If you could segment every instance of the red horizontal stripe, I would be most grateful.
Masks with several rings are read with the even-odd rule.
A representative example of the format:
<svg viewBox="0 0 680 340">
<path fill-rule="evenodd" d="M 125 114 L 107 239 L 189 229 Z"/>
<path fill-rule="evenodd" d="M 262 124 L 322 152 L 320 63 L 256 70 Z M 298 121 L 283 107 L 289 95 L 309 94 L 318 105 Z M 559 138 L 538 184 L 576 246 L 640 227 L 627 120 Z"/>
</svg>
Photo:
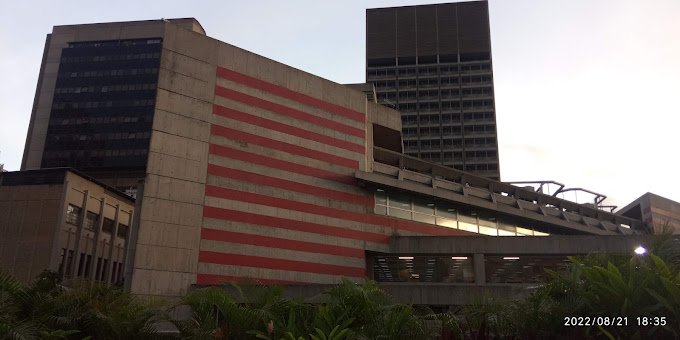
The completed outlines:
<svg viewBox="0 0 680 340">
<path fill-rule="evenodd" d="M 197 276 L 197 285 L 221 285 L 229 282 L 239 284 L 246 284 L 253 283 L 257 284 L 274 285 L 278 284 L 281 285 L 292 285 L 307 284 L 303 282 L 280 280 L 276 280 L 255 278 L 245 277 L 240 277 L 220 275 L 198 273 Z"/>
<path fill-rule="evenodd" d="M 330 171 L 307 166 L 296 163 L 281 160 L 261 155 L 251 153 L 240 150 L 214 144 L 210 144 L 209 150 L 210 154 L 229 158 L 260 165 L 272 168 L 323 179 L 351 185 L 356 185 L 356 180 L 354 177 L 340 174 Z"/>
<path fill-rule="evenodd" d="M 203 216 L 209 218 L 250 224 L 282 229 L 292 230 L 344 238 L 376 243 L 385 244 L 389 244 L 389 236 L 377 233 L 360 231 L 331 226 L 308 222 L 294 220 L 251 213 L 241 211 L 217 208 L 216 207 L 204 206 Z"/>
<path fill-rule="evenodd" d="M 221 67 L 217 67 L 217 76 L 226 79 L 230 80 L 255 88 L 271 93 L 280 97 L 286 98 L 303 104 L 311 106 L 330 112 L 361 122 L 366 122 L 366 114 L 349 109 L 339 105 L 334 104 L 291 90 L 287 88 L 280 86 Z"/>
<path fill-rule="evenodd" d="M 251 172 L 233 169 L 212 164 L 208 164 L 208 174 L 215 175 L 220 177 L 229 178 L 252 183 L 262 185 L 298 192 L 324 198 L 341 201 L 353 204 L 368 206 L 373 206 L 373 200 L 367 196 L 358 195 L 335 190 L 318 187 L 301 183 L 263 175 Z"/>
<path fill-rule="evenodd" d="M 314 150 L 264 137 L 233 129 L 217 125 L 211 125 L 211 134 L 221 136 L 234 140 L 238 140 L 247 142 L 273 149 L 322 161 L 354 169 L 358 169 L 359 165 L 358 161 Z"/>
<path fill-rule="evenodd" d="M 222 87 L 216 85 L 215 94 L 218 96 L 237 101 L 256 107 L 261 108 L 279 114 L 297 119 L 338 131 L 342 133 L 362 138 L 365 138 L 365 130 L 346 125 L 333 120 L 324 118 L 282 105 L 252 96 L 236 91 Z"/>
<path fill-rule="evenodd" d="M 331 245 L 301 241 L 258 235 L 242 233 L 206 228 L 202 228 L 201 233 L 201 238 L 207 240 L 219 241 L 258 246 L 273 248 L 285 249 L 313 253 L 335 255 L 349 257 L 364 258 L 364 250 L 362 249 Z"/>
<path fill-rule="evenodd" d="M 365 151 L 364 145 L 354 143 L 335 138 L 296 127 L 288 125 L 272 120 L 252 115 L 214 104 L 213 109 L 213 113 L 220 116 L 255 125 L 268 129 L 280 132 L 332 146 L 358 153 L 363 155 Z"/>
<path fill-rule="evenodd" d="M 206 185 L 205 191 L 207 196 L 222 198 L 233 200 L 297 211 L 347 220 L 400 229 L 425 234 L 443 236 L 455 236 L 474 235 L 474 234 L 458 230 L 394 218 L 385 217 L 377 215 L 352 212 L 323 206 L 283 199 L 278 197 L 274 197 L 252 193 L 218 187 L 210 185 Z"/>
<path fill-rule="evenodd" d="M 199 251 L 199 262 L 250 267 L 314 273 L 332 275 L 337 275 L 355 277 L 365 277 L 366 273 L 365 268 L 352 267 L 299 261 L 281 259 L 265 257 L 206 251 Z"/>
</svg>

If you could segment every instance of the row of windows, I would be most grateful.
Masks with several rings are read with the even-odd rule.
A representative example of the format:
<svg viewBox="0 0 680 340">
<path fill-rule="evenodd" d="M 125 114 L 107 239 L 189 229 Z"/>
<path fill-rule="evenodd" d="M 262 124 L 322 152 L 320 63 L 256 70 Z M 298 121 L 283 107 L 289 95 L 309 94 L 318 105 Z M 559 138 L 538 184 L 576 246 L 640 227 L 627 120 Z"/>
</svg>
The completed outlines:
<svg viewBox="0 0 680 340">
<path fill-rule="evenodd" d="M 50 123 L 53 125 L 70 125 L 93 124 L 108 124 L 112 123 L 116 124 L 123 123 L 150 122 L 153 116 L 149 115 L 145 115 L 143 116 L 115 116 L 93 117 L 89 117 L 85 116 L 83 117 L 73 118 L 51 119 Z"/>
<path fill-rule="evenodd" d="M 94 62 L 98 62 L 107 61 L 105 62 L 124 60 L 131 60 L 156 59 L 160 58 L 160 52 L 153 53 L 145 53 L 127 54 L 105 55 L 83 56 L 65 56 L 61 58 L 61 63 L 71 63 Z"/>
<path fill-rule="evenodd" d="M 492 100 L 459 100 L 457 101 L 420 101 L 415 107 L 419 109 L 426 110 L 438 110 L 441 102 L 442 109 L 457 109 L 461 107 L 466 108 L 475 107 L 479 107 L 490 108 L 494 105 Z M 399 100 L 414 100 L 417 98 L 415 96 L 409 97 L 404 93 L 403 98 L 401 96 Z M 400 103 L 399 106 L 408 105 L 408 103 Z"/>
<path fill-rule="evenodd" d="M 479 72 L 489 72 L 492 66 L 488 63 L 478 63 L 476 64 L 454 65 L 428 66 L 401 68 L 379 69 L 368 70 L 367 74 L 369 78 L 372 77 L 379 77 L 394 76 L 398 75 L 403 76 L 410 76 L 419 74 L 424 75 L 430 75 L 458 73 Z"/>
<path fill-rule="evenodd" d="M 125 76 L 151 74 L 158 74 L 158 68 L 127 68 L 129 69 L 97 70 L 85 71 L 63 72 L 59 74 L 59 77 L 73 78 L 78 77 L 98 77 L 121 76 Z"/>
<path fill-rule="evenodd" d="M 413 113 L 417 113 L 421 111 L 430 112 L 436 112 L 440 111 L 440 103 L 442 111 L 451 111 L 453 110 L 458 111 L 462 109 L 467 111 L 472 110 L 480 111 L 485 110 L 493 110 L 493 101 L 489 100 L 482 100 L 478 101 L 451 101 L 437 102 L 401 103 L 397 104 L 397 109 L 406 114 Z"/>
<path fill-rule="evenodd" d="M 95 272 L 94 279 L 98 281 L 107 281 L 116 284 L 122 284 L 123 276 L 123 263 L 121 262 L 113 261 L 112 268 L 109 268 L 109 259 L 98 257 L 97 264 L 95 268 Z M 77 269 L 75 273 L 74 273 L 76 277 L 89 277 L 92 264 L 92 255 L 87 255 L 81 251 L 79 261 L 75 265 Z M 66 248 L 62 248 L 61 260 L 59 268 L 59 273 L 70 273 L 72 264 L 74 259 L 73 255 L 75 251 L 71 250 L 68 251 L 68 257 L 66 256 L 67 252 Z M 109 278 L 109 272 L 112 277 Z"/>
<path fill-rule="evenodd" d="M 71 141 L 89 141 L 112 140 L 140 139 L 146 139 L 150 138 L 151 132 L 118 132 L 116 133 L 103 133 L 81 134 L 63 134 L 59 135 L 55 134 L 50 136 L 52 142 Z"/>
<path fill-rule="evenodd" d="M 446 139 L 442 140 L 436 139 L 425 139 L 423 140 L 413 140 L 404 142 L 404 146 L 409 149 L 414 149 L 419 148 L 423 150 L 435 149 L 439 149 L 443 146 L 445 148 L 457 147 L 462 146 L 462 139 Z M 470 145 L 491 145 L 491 143 L 484 143 L 482 144 L 467 144 Z M 485 155 L 478 157 L 487 157 Z M 469 156 L 472 157 L 477 157 L 475 156 Z M 480 138 L 479 140 L 484 140 Z"/>
<path fill-rule="evenodd" d="M 457 147 L 462 146 L 463 140 L 461 139 L 424 139 L 420 140 L 404 140 L 404 147 L 411 150 L 418 149 L 418 148 L 425 149 L 439 148 L 443 146 L 446 149 L 453 147 Z M 476 158 L 495 157 L 497 153 L 495 150 L 478 150 L 476 151 L 469 151 L 465 153 L 465 156 L 471 158 Z"/>
<path fill-rule="evenodd" d="M 397 84 L 399 88 L 406 89 L 413 89 L 417 86 L 423 88 L 437 88 L 440 84 L 443 85 L 471 84 L 486 83 L 491 81 L 491 77 L 486 75 L 482 76 L 473 76 L 452 77 L 430 78 L 408 79 L 401 79 L 398 81 L 391 80 L 387 81 L 376 81 L 375 83 L 377 92 L 391 89 L 395 89 Z"/>
<path fill-rule="evenodd" d="M 461 152 L 441 152 L 438 150 L 422 150 L 415 149 L 411 150 L 407 150 L 407 155 L 413 157 L 436 163 L 444 163 L 447 165 L 454 165 L 455 168 L 459 170 L 470 171 L 494 171 L 498 169 L 498 164 L 497 166 L 498 159 L 497 157 L 475 158 L 464 158 L 461 156 Z"/>
<path fill-rule="evenodd" d="M 448 114 L 450 113 L 438 114 L 402 114 L 402 123 L 404 126 L 413 125 L 417 125 L 419 121 L 422 124 L 439 124 L 440 122 L 446 124 L 452 122 L 460 121 L 461 117 L 465 120 L 473 120 L 477 122 L 484 120 L 491 120 L 494 116 L 494 112 L 474 112 L 476 113 L 469 112 L 462 115 L 458 113 Z"/>
<path fill-rule="evenodd" d="M 57 102 L 53 103 L 53 109 L 77 109 L 81 108 L 85 109 L 94 108 L 126 107 L 137 106 L 153 106 L 156 100 L 152 99 L 140 99 L 138 100 L 127 100 L 105 101 L 98 101 L 76 102 Z"/>
<path fill-rule="evenodd" d="M 81 150 L 50 150 L 45 152 L 44 157 L 46 159 L 69 159 L 73 157 L 116 157 L 139 156 L 143 156 L 148 153 L 148 149 L 117 149 L 113 150 L 109 149 L 107 150 L 87 150 L 89 151 Z"/>
<path fill-rule="evenodd" d="M 160 44 L 163 40 L 159 38 L 155 38 L 153 39 L 138 39 L 120 40 L 98 41 L 74 42 L 70 42 L 68 45 L 69 48 L 88 47 L 116 46 L 126 46 L 143 45 L 147 45 Z"/>
<path fill-rule="evenodd" d="M 145 83 L 143 84 L 127 84 L 115 85 L 93 86 L 62 87 L 55 89 L 55 93 L 60 94 L 83 93 L 98 93 L 128 91 L 151 90 L 155 90 L 158 84 L 154 83 Z"/>
<path fill-rule="evenodd" d="M 478 212 L 461 210 L 448 203 L 431 201 L 414 198 L 409 195 L 393 193 L 387 193 L 379 188 L 375 195 L 375 213 L 431 224 L 435 224 L 440 226 L 493 236 L 544 236 L 548 234 L 537 231 L 533 228 L 503 220 L 493 216 L 486 216 Z"/>
<path fill-rule="evenodd" d="M 452 126 L 438 127 L 440 126 L 415 128 L 411 127 L 405 128 L 402 130 L 404 137 L 427 136 L 438 136 L 442 135 L 445 137 L 451 134 L 460 134 L 462 130 L 467 133 L 471 133 L 475 132 L 480 133 L 486 132 L 487 133 L 491 133 L 495 132 L 495 125 L 468 125 L 461 128 L 461 126 Z"/>
<path fill-rule="evenodd" d="M 82 217 L 82 208 L 72 204 L 68 204 L 66 215 L 66 222 L 77 227 Z M 84 223 L 84 228 L 92 231 L 96 228 L 99 218 L 98 214 L 87 210 Z M 112 233 L 114 221 L 106 217 L 102 223 L 102 231 L 109 234 Z M 128 231 L 128 226 L 119 222 L 119 224 L 117 236 L 126 239 Z"/>
<path fill-rule="evenodd" d="M 478 138 L 452 139 L 428 139 L 420 140 L 420 144 L 421 148 L 424 147 L 437 148 L 443 145 L 445 148 L 452 147 L 457 147 L 468 146 L 466 147 L 478 146 L 476 147 L 488 146 L 495 149 L 496 142 L 496 138 L 492 137 L 480 137 Z M 413 141 L 405 141 L 405 147 L 411 148 L 416 146 L 418 144 L 412 144 Z"/>
<path fill-rule="evenodd" d="M 430 104 L 438 104 L 441 99 L 442 107 L 446 109 L 451 108 L 459 108 L 460 106 L 461 100 L 467 97 L 488 97 L 492 95 L 490 88 L 476 88 L 474 89 L 463 89 L 464 95 L 460 95 L 461 91 L 457 89 L 451 90 L 441 90 L 441 97 L 438 90 L 408 91 L 398 92 L 382 92 L 378 93 L 378 99 L 381 100 L 386 100 L 385 99 L 394 101 L 398 98 L 400 102 L 420 100 L 422 105 L 429 105 L 427 99 L 436 100 Z M 489 101 L 483 105 L 492 105 Z M 437 108 L 439 106 L 430 106 L 428 107 Z M 474 101 L 468 101 L 472 103 Z"/>
</svg>

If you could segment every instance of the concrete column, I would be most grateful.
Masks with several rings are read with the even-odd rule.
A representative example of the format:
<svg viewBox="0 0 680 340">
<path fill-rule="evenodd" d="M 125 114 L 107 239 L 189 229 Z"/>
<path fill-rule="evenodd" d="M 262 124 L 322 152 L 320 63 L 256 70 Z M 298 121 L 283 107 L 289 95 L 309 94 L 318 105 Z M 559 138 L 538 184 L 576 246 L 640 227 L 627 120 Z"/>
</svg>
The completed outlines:
<svg viewBox="0 0 680 340">
<path fill-rule="evenodd" d="M 88 266 L 89 276 L 88 278 L 92 281 L 96 278 L 96 274 L 97 270 L 95 263 L 98 259 L 99 239 L 103 225 L 105 208 L 106 204 L 106 198 L 102 196 L 101 201 L 98 220 L 95 230 L 93 239 L 92 260 Z M 101 266 L 103 267 L 104 263 L 104 257 L 102 252 L 102 257 Z M 102 270 L 103 272 L 103 268 L 99 268 Z"/>
<path fill-rule="evenodd" d="M 486 283 L 485 264 L 484 254 L 476 253 L 473 256 L 473 263 L 475 279 L 475 285 L 483 285 Z"/>
<path fill-rule="evenodd" d="M 66 276 L 73 277 L 73 272 L 77 272 L 76 264 L 79 263 L 80 249 L 80 243 L 85 222 L 87 214 L 87 208 L 89 197 L 89 191 L 85 190 L 83 194 L 84 195 L 83 202 L 81 209 L 81 214 L 77 229 L 76 229 L 74 245 L 74 253 L 72 259 L 69 264 L 69 270 Z M 67 257 L 69 251 L 67 248 Z"/>
<path fill-rule="evenodd" d="M 124 285 L 124 289 L 129 292 L 131 288 L 132 277 L 134 270 L 134 265 L 139 226 L 140 225 L 142 201 L 144 197 L 145 181 L 139 181 L 138 186 L 137 195 L 135 199 L 135 204 L 134 211 L 130 212 L 129 216 L 127 236 L 124 244 L 125 248 L 123 261 L 124 265 L 123 269 L 124 273 L 123 277 Z"/>
<path fill-rule="evenodd" d="M 111 232 L 109 253 L 108 256 L 109 265 L 106 271 L 103 276 L 103 280 L 105 280 L 106 284 L 109 285 L 111 284 L 114 266 L 113 250 L 116 246 L 116 242 L 119 224 L 120 209 L 120 205 L 117 203 L 114 218 L 114 226 Z"/>
<path fill-rule="evenodd" d="M 61 197 L 61 209 L 58 215 L 58 218 L 53 235 L 49 269 L 56 272 L 59 269 L 62 260 L 65 265 L 68 258 L 68 251 L 64 254 L 64 258 L 60 261 L 60 254 L 62 253 L 61 246 L 61 231 L 63 226 L 65 225 L 66 213 L 68 207 L 67 198 L 69 185 L 69 181 L 65 179 L 63 185 L 64 185 Z M 63 280 L 63 270 L 60 274 Z"/>
</svg>

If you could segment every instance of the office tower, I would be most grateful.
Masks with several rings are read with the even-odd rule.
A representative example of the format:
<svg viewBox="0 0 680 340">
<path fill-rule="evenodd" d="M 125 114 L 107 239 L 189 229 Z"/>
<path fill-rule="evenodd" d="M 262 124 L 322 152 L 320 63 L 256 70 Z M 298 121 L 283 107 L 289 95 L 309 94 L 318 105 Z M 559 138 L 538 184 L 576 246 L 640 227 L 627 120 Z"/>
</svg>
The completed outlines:
<svg viewBox="0 0 680 340">
<path fill-rule="evenodd" d="M 105 32 L 105 39 L 88 39 L 88 34 L 102 36 L 102 32 L 97 30 L 97 26 L 90 26 L 95 33 L 85 30 L 75 30 L 71 27 L 61 27 L 55 33 L 47 36 L 35 100 L 21 170 L 60 167 L 74 167 L 134 196 L 138 181 L 144 178 L 152 127 L 161 59 L 162 41 L 161 32 L 145 29 L 142 22 L 121 32 Z M 192 29 L 202 30 L 193 19 L 172 19 L 173 23 Z"/>
<path fill-rule="evenodd" d="M 402 114 L 404 148 L 405 154 L 495 179 L 500 179 L 498 147 L 494 100 L 488 5 L 486 1 L 389 8 L 368 9 L 366 15 L 366 80 L 375 84 L 379 102 L 396 107 Z"/>
</svg>

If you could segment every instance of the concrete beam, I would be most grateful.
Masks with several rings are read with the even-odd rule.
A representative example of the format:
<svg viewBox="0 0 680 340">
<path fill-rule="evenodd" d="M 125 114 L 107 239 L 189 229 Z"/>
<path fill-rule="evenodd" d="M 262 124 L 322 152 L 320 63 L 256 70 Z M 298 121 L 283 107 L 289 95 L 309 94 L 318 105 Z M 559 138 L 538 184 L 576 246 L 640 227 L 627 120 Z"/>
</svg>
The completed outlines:
<svg viewBox="0 0 680 340">
<path fill-rule="evenodd" d="M 581 235 L 553 235 L 549 236 L 503 237 L 482 236 L 448 237 L 412 236 L 392 237 L 390 243 L 390 252 L 396 254 L 514 254 L 567 255 L 601 253 L 632 254 L 634 249 L 641 245 L 650 245 L 653 241 L 653 236 L 643 235 L 611 235 L 603 236 Z"/>
</svg>

